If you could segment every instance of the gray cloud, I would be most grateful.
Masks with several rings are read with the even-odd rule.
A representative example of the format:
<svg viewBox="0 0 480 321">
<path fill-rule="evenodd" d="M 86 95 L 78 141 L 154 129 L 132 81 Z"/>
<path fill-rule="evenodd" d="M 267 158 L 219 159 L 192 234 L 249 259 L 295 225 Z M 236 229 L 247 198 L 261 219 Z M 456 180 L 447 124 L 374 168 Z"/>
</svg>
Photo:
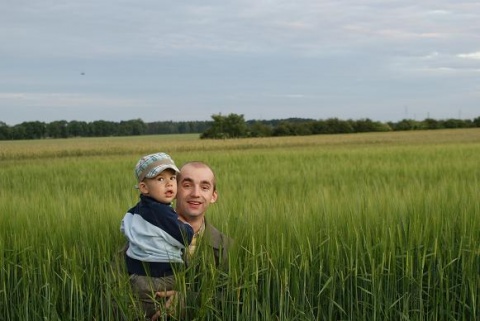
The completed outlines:
<svg viewBox="0 0 480 321">
<path fill-rule="evenodd" d="M 150 109 L 156 106 L 175 106 L 178 113 L 170 115 L 172 119 L 208 119 L 213 112 L 231 111 L 244 114 L 248 117 L 315 117 L 369 118 L 394 121 L 405 116 L 405 107 L 419 115 L 435 109 L 438 117 L 452 117 L 458 114 L 451 106 L 461 106 L 464 117 L 477 117 L 478 88 L 475 83 L 480 67 L 480 5 L 475 1 L 430 0 L 424 1 L 349 0 L 325 1 L 302 0 L 296 1 L 253 0 L 235 1 L 105 1 L 55 1 L 54 0 L 0 2 L 0 41 L 7 45 L 0 47 L 0 121 L 14 123 L 43 117 L 45 121 L 61 118 L 91 117 L 95 106 L 105 106 L 105 117 L 111 112 L 110 118 L 143 118 L 147 121 L 157 120 Z M 33 110 L 26 115 L 16 112 L 21 108 Z M 56 112 L 38 112 L 39 108 Z"/>
</svg>

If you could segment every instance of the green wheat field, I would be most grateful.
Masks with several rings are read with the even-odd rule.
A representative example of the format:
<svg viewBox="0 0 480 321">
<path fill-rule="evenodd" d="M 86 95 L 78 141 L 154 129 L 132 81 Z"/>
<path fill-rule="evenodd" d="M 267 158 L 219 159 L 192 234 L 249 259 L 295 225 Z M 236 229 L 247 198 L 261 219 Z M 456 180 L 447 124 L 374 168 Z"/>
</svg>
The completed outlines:
<svg viewBox="0 0 480 321">
<path fill-rule="evenodd" d="M 126 210 L 137 201 L 133 168 L 137 160 L 145 154 L 161 151 L 169 153 L 179 165 L 189 160 L 202 160 L 211 165 L 217 174 L 219 201 L 209 209 L 207 219 L 235 240 L 226 274 L 205 264 L 201 277 L 202 304 L 197 309 L 197 320 L 480 320 L 480 129 L 468 129 L 227 140 L 213 141 L 199 140 L 197 135 L 181 135 L 0 142 L 0 320 L 134 320 L 138 317 L 128 286 L 128 280 L 116 258 L 125 241 L 118 228 Z"/>
</svg>

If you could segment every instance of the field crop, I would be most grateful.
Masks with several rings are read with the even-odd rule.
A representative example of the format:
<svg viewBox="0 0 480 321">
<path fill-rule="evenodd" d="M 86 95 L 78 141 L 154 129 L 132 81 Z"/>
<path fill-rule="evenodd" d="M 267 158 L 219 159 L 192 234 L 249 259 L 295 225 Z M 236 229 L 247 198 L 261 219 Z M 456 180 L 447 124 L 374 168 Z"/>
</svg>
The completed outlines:
<svg viewBox="0 0 480 321">
<path fill-rule="evenodd" d="M 118 228 L 125 211 L 137 201 L 133 168 L 139 156 L 165 150 L 179 164 L 191 160 L 202 160 L 213 166 L 218 178 L 219 200 L 206 215 L 212 223 L 235 240 L 236 246 L 231 252 L 228 276 L 206 266 L 201 277 L 205 303 L 198 309 L 198 320 L 480 320 L 480 165 L 480 129 L 339 135 L 224 140 L 215 141 L 199 140 L 197 135 L 156 136 L 0 142 L 0 320 L 114 320 L 113 310 L 119 311 L 132 321 L 135 314 L 126 276 L 119 269 L 116 258 L 125 241 Z M 224 289 L 219 298 L 208 295 L 220 286 Z"/>
</svg>

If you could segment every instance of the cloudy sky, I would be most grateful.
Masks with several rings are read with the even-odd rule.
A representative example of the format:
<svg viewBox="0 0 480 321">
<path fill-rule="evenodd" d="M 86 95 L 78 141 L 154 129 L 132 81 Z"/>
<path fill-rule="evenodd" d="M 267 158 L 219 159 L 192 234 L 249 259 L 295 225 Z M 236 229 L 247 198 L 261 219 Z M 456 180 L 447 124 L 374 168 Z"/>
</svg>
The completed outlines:
<svg viewBox="0 0 480 321">
<path fill-rule="evenodd" d="M 406 118 L 422 120 L 428 117 L 439 119 L 455 118 L 472 119 L 480 116 L 480 2 L 457 0 L 216 0 L 189 1 L 125 0 L 2 0 L 0 5 L 0 120 L 11 126 L 26 121 L 78 120 L 83 121 L 104 120 L 117 121 L 141 118 L 146 122 L 165 121 L 210 120 L 212 114 L 243 114 L 246 119 L 276 119 L 292 117 L 356 119 L 367 118 L 380 121 L 396 121 Z"/>
</svg>

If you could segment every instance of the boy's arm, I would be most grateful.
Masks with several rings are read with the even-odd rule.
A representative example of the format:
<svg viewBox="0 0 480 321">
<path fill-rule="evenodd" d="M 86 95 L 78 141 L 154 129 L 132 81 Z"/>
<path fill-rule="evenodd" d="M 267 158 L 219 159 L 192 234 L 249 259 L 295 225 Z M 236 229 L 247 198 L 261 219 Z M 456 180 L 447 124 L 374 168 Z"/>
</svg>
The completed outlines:
<svg viewBox="0 0 480 321">
<path fill-rule="evenodd" d="M 160 215 L 156 215 L 154 225 L 155 225 L 163 230 L 173 237 L 174 239 L 183 244 L 190 244 L 192 240 L 194 232 L 192 226 L 186 222 L 182 221 L 175 211 L 169 206 L 164 206 L 163 211 Z"/>
<path fill-rule="evenodd" d="M 166 204 L 157 204 L 153 205 L 145 205 L 145 208 L 140 208 L 134 211 L 146 221 L 165 232 L 181 244 L 190 244 L 194 233 L 193 229 L 190 225 L 179 220 L 179 217 L 172 207 Z"/>
</svg>

